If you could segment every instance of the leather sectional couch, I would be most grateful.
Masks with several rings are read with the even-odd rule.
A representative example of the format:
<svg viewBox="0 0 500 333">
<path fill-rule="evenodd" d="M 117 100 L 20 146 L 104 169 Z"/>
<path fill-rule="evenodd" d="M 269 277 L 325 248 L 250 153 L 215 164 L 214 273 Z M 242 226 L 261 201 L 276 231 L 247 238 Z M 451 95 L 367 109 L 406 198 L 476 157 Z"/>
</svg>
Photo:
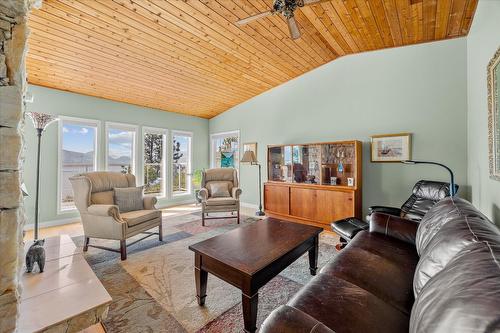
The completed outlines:
<svg viewBox="0 0 500 333">
<path fill-rule="evenodd" d="M 334 332 L 338 333 L 351 332 L 500 332 L 500 230 L 466 200 L 448 197 L 438 202 L 424 217 L 420 223 L 381 213 L 372 214 L 369 231 L 362 231 L 314 278 L 295 295 L 289 302 L 272 312 L 261 327 L 260 333 L 299 332 Z"/>
</svg>

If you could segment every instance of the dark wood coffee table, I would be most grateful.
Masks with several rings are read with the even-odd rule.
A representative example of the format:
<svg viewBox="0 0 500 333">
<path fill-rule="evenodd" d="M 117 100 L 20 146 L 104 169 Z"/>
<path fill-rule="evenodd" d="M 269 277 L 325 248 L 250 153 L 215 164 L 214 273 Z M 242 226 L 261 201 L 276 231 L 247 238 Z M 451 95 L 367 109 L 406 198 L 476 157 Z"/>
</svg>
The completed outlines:
<svg viewBox="0 0 500 333">
<path fill-rule="evenodd" d="M 241 227 L 226 233 L 189 246 L 189 249 L 195 252 L 195 278 L 198 304 L 203 306 L 205 302 L 208 273 L 212 274 L 240 289 L 242 293 L 242 302 L 245 332 L 256 332 L 256 327 L 258 296 L 258 290 L 283 270 L 306 252 L 309 251 L 309 268 L 312 275 L 316 275 L 318 255 L 318 239 L 322 228 L 282 221 L 272 218 L 268 218 L 243 227 Z"/>
</svg>

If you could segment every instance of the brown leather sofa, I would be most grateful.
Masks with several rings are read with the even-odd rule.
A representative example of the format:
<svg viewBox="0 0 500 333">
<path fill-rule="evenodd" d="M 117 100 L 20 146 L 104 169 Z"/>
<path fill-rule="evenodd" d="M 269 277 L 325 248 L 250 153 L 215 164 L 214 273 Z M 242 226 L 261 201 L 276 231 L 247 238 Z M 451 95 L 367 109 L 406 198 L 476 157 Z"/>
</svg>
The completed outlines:
<svg viewBox="0 0 500 333">
<path fill-rule="evenodd" d="M 448 197 L 438 202 L 424 217 L 420 223 L 381 213 L 374 213 L 370 222 L 370 229 L 359 233 L 349 244 L 285 305 L 273 311 L 261 327 L 260 333 L 299 332 L 314 332 L 318 333 L 371 332 L 500 332 L 500 230 L 467 201 L 454 197 Z"/>
</svg>

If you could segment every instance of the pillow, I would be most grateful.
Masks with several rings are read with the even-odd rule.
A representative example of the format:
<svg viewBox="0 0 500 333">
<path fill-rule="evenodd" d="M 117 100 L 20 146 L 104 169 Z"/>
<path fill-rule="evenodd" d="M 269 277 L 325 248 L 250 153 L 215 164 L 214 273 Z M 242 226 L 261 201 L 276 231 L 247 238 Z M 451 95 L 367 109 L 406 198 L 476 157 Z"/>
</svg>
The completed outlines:
<svg viewBox="0 0 500 333">
<path fill-rule="evenodd" d="M 230 197 L 230 195 L 227 182 L 211 182 L 210 187 L 211 197 L 213 198 L 226 197 Z"/>
<path fill-rule="evenodd" d="M 142 186 L 138 187 L 118 188 L 113 188 L 114 194 L 114 202 L 119 208 L 120 212 L 126 212 L 140 210 L 144 210 L 143 199 L 143 187 Z"/>
</svg>

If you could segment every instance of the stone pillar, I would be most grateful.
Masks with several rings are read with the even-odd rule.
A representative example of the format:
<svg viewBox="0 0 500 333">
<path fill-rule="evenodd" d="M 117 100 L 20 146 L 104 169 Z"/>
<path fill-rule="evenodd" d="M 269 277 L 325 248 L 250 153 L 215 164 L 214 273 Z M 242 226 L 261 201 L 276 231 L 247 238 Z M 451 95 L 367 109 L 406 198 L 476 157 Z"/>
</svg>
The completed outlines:
<svg viewBox="0 0 500 333">
<path fill-rule="evenodd" d="M 0 332 L 15 332 L 20 294 L 19 278 L 23 261 L 23 237 L 24 217 L 23 200 L 20 188 L 22 181 L 23 155 L 23 146 L 24 108 L 23 98 L 26 88 L 26 79 L 25 60 L 29 30 L 27 23 L 27 17 L 32 5 L 40 5 L 41 1 L 25 0 L 0 0 L 0 7 L 0 319 Z"/>
</svg>

